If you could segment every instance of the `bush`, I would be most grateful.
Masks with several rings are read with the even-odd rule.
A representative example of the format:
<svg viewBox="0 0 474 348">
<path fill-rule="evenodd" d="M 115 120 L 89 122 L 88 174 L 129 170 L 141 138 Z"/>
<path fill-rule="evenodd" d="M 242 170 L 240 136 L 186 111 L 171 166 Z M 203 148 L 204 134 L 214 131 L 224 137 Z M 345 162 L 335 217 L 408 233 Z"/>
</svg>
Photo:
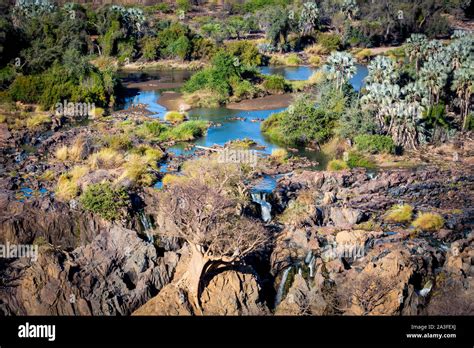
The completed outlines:
<svg viewBox="0 0 474 348">
<path fill-rule="evenodd" d="M 80 189 L 77 181 L 89 172 L 88 168 L 85 166 L 74 166 L 70 172 L 63 174 L 59 177 L 56 189 L 56 197 L 63 200 L 70 200 L 76 197 Z"/>
<path fill-rule="evenodd" d="M 60 160 L 61 161 L 66 161 L 68 158 L 68 150 L 67 146 L 61 146 L 60 148 L 56 149 L 55 154 L 56 159 Z"/>
<path fill-rule="evenodd" d="M 361 50 L 356 53 L 355 54 L 355 58 L 359 61 L 367 61 L 373 55 L 371 50 L 367 48 Z"/>
<path fill-rule="evenodd" d="M 238 41 L 233 41 L 226 43 L 226 52 L 233 56 L 238 58 L 239 63 L 248 66 L 260 66 L 262 63 L 262 56 L 259 52 L 255 44 L 249 41 L 243 40 Z"/>
<path fill-rule="evenodd" d="M 45 114 L 35 114 L 27 119 L 26 122 L 27 127 L 31 129 L 37 128 L 45 124 L 47 124 L 51 122 L 51 118 L 49 115 Z"/>
<path fill-rule="evenodd" d="M 297 54 L 291 54 L 287 56 L 285 60 L 286 64 L 287 65 L 292 66 L 296 66 L 300 64 L 301 64 L 301 60 Z"/>
<path fill-rule="evenodd" d="M 240 100 L 241 99 L 247 98 L 249 99 L 253 98 L 257 95 L 258 91 L 256 87 L 249 81 L 245 80 L 241 80 L 243 81 L 237 81 L 236 83 L 232 83 L 233 95 Z"/>
<path fill-rule="evenodd" d="M 327 170 L 332 171 L 338 171 L 345 170 L 349 168 L 346 162 L 345 162 L 341 160 L 334 159 L 330 161 L 327 166 Z"/>
<path fill-rule="evenodd" d="M 360 154 L 352 152 L 350 152 L 348 158 L 347 163 L 350 168 L 366 168 L 368 169 L 375 168 L 375 163 Z"/>
<path fill-rule="evenodd" d="M 131 154 L 127 159 L 127 161 L 124 165 L 124 171 L 120 179 L 127 179 L 131 181 L 135 184 L 142 186 L 148 186 L 152 184 L 155 178 L 148 172 L 148 162 L 153 160 L 137 154 Z"/>
<path fill-rule="evenodd" d="M 283 76 L 279 75 L 269 75 L 271 76 L 266 76 L 264 82 L 263 81 L 263 86 L 265 90 L 271 93 L 284 93 L 288 88 L 286 81 Z"/>
<path fill-rule="evenodd" d="M 168 127 L 167 127 L 160 122 L 158 121 L 148 121 L 143 123 L 138 127 L 137 128 L 135 132 L 137 136 L 142 137 L 140 138 L 150 139 L 158 137 L 163 133 L 168 130 Z"/>
<path fill-rule="evenodd" d="M 322 60 L 320 56 L 316 55 L 312 55 L 308 57 L 308 62 L 311 66 L 318 67 L 322 64 Z"/>
<path fill-rule="evenodd" d="M 174 123 L 179 123 L 183 122 L 186 118 L 187 117 L 183 114 L 179 112 L 175 111 L 170 111 L 166 113 L 164 119 L 169 122 Z"/>
<path fill-rule="evenodd" d="M 123 216 L 123 212 L 130 204 L 129 196 L 124 188 L 114 188 L 108 183 L 91 184 L 80 197 L 80 201 L 85 209 L 94 213 L 98 214 L 106 220 L 115 220 Z"/>
<path fill-rule="evenodd" d="M 131 148 L 132 144 L 132 142 L 129 135 L 125 134 L 113 134 L 111 135 L 107 135 L 102 138 L 102 141 L 106 147 L 117 151 L 122 150 L 127 150 Z"/>
<path fill-rule="evenodd" d="M 178 8 L 179 9 L 185 12 L 188 12 L 192 7 L 190 0 L 176 0 L 176 4 Z"/>
<path fill-rule="evenodd" d="M 124 159 L 122 155 L 115 150 L 108 148 L 103 148 L 98 152 L 91 155 L 88 160 L 90 167 L 94 169 L 112 169 L 120 167 L 124 163 Z"/>
<path fill-rule="evenodd" d="M 376 153 L 395 153 L 395 145 L 391 137 L 387 136 L 379 135 L 359 135 L 354 138 L 358 150 L 365 152 L 377 154 Z"/>
<path fill-rule="evenodd" d="M 389 222 L 398 223 L 407 223 L 411 221 L 412 219 L 413 211 L 413 207 L 407 204 L 398 204 L 393 206 L 392 206 L 386 214 L 385 216 L 385 220 Z"/>
<path fill-rule="evenodd" d="M 198 137 L 200 137 L 204 135 L 208 127 L 208 123 L 204 121 L 186 121 L 173 128 L 169 131 L 164 134 L 163 138 L 171 140 L 180 141 L 188 141 L 193 140 Z"/>
<path fill-rule="evenodd" d="M 442 216 L 436 213 L 419 213 L 417 217 L 413 222 L 413 226 L 423 231 L 437 231 L 441 229 L 444 225 L 444 220 Z"/>
<path fill-rule="evenodd" d="M 341 39 L 337 34 L 325 33 L 321 33 L 317 35 L 317 40 L 318 44 L 322 46 L 323 50 L 322 54 L 327 54 L 331 53 L 331 52 L 339 49 L 341 45 Z"/>
<path fill-rule="evenodd" d="M 270 157 L 281 163 L 285 162 L 288 157 L 288 151 L 282 148 L 277 148 L 279 149 L 273 149 Z"/>
</svg>

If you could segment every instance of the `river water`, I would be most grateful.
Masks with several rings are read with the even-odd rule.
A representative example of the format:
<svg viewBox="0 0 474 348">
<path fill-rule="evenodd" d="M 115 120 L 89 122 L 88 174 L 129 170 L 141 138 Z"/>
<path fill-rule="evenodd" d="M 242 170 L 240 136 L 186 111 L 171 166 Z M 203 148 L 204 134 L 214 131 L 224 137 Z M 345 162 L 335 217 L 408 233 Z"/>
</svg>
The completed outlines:
<svg viewBox="0 0 474 348">
<path fill-rule="evenodd" d="M 268 118 L 272 113 L 281 112 L 284 108 L 252 111 L 235 110 L 221 107 L 217 108 L 197 108 L 189 111 L 189 118 L 211 121 L 222 125 L 218 127 L 211 127 L 205 136 L 194 141 L 195 145 L 210 146 L 215 144 L 222 145 L 231 140 L 247 138 L 254 140 L 260 145 L 265 146 L 264 153 L 271 153 L 273 149 L 283 147 L 267 138 L 260 131 L 261 122 L 251 120 Z M 127 108 L 133 103 L 139 103 L 146 104 L 154 117 L 162 119 L 168 110 L 158 103 L 161 93 L 159 89 L 139 89 L 129 88 L 127 92 L 129 96 L 125 98 L 123 108 Z M 160 83 L 181 83 L 186 81 L 193 73 L 188 71 L 154 71 L 145 73 L 129 73 L 120 75 L 124 84 L 136 82 L 145 82 L 149 80 L 160 80 Z M 260 67 L 262 74 L 279 74 L 290 80 L 306 80 L 317 70 L 308 66 L 284 67 Z M 318 162 L 320 168 L 325 168 L 329 158 L 320 152 L 300 148 L 297 154 Z M 358 64 L 357 74 L 349 81 L 355 89 L 359 90 L 367 73 L 367 67 Z M 167 150 L 176 154 L 184 153 L 185 144 L 179 144 Z M 244 118 L 244 120 L 236 120 L 235 118 Z"/>
</svg>

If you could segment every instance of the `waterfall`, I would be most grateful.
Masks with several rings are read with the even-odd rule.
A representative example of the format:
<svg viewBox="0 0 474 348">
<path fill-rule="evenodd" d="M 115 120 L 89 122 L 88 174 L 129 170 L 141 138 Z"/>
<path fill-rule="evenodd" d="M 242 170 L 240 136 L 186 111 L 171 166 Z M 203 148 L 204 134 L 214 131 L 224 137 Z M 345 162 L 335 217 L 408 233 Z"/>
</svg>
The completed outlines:
<svg viewBox="0 0 474 348">
<path fill-rule="evenodd" d="M 275 307 L 281 302 L 284 290 L 285 284 L 287 280 L 289 273 L 292 268 L 292 266 L 289 266 L 283 273 L 282 278 L 279 285 L 276 296 L 275 301 Z"/>
<path fill-rule="evenodd" d="M 153 234 L 150 233 L 153 227 L 151 222 L 149 218 L 145 213 L 144 211 L 140 211 L 138 215 L 139 215 L 140 220 L 144 229 L 144 231 L 147 237 L 149 242 L 152 243 L 154 242 L 154 238 Z"/>
<path fill-rule="evenodd" d="M 271 219 L 271 204 L 266 201 L 266 193 L 262 192 L 253 192 L 255 193 L 251 193 L 252 201 L 260 205 L 261 207 L 261 217 L 264 222 L 269 222 Z"/>
</svg>

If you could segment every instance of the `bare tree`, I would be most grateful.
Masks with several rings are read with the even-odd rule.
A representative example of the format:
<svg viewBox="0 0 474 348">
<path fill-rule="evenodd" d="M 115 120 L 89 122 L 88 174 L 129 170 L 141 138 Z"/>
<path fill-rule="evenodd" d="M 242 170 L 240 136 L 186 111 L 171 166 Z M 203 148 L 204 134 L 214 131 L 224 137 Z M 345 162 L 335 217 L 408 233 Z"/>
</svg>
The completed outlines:
<svg viewBox="0 0 474 348">
<path fill-rule="evenodd" d="M 362 274 L 353 282 L 350 285 L 348 284 L 340 295 L 342 295 L 342 300 L 347 306 L 354 305 L 360 308 L 362 312 L 361 315 L 371 315 L 375 308 L 383 304 L 387 299 L 388 295 L 397 285 L 396 279 L 372 275 Z"/>
<path fill-rule="evenodd" d="M 184 184 L 172 186 L 163 192 L 157 204 L 157 213 L 156 220 L 159 233 L 182 238 L 188 242 L 191 256 L 187 270 L 178 283 L 187 289 L 197 309 L 202 312 L 200 302 L 201 288 L 205 275 L 220 267 L 238 263 L 247 255 L 258 250 L 264 246 L 268 240 L 268 234 L 260 223 L 242 216 L 237 216 L 235 201 L 225 197 L 207 186 L 195 181 Z"/>
</svg>

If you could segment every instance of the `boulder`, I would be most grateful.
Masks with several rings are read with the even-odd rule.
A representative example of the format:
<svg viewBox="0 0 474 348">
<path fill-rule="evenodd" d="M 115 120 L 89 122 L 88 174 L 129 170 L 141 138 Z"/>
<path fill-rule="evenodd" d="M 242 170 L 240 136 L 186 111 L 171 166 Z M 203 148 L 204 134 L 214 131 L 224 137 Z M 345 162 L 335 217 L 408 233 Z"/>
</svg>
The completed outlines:
<svg viewBox="0 0 474 348">
<path fill-rule="evenodd" d="M 136 232 L 115 226 L 111 229 L 101 232 L 90 244 L 68 252 L 49 247 L 42 248 L 38 260 L 27 267 L 21 272 L 21 276 L 10 283 L 16 290 L 8 296 L 9 311 L 19 315 L 128 315 L 157 293 L 162 287 L 170 282 L 179 259 L 177 253 L 165 252 L 163 257 L 159 257 L 153 245 L 140 239 Z"/>
</svg>

